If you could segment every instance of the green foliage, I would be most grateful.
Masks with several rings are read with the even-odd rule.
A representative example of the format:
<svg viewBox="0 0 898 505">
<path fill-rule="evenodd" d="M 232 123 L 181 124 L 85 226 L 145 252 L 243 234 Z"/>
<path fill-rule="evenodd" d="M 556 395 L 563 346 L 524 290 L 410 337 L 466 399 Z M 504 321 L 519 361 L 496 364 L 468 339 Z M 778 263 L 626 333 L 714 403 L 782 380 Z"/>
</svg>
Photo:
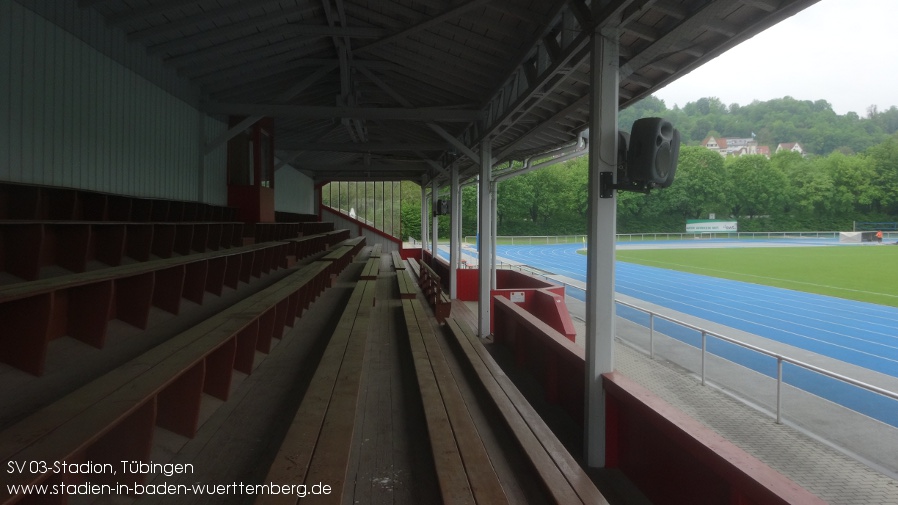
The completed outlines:
<svg viewBox="0 0 898 505">
<path fill-rule="evenodd" d="M 627 131 L 638 117 L 660 116 L 671 119 L 691 145 L 682 146 L 675 180 L 671 187 L 646 194 L 618 192 L 618 229 L 619 233 L 683 232 L 686 219 L 706 218 L 713 213 L 720 219 L 737 219 L 740 231 L 811 231 L 851 229 L 853 221 L 898 221 L 898 107 L 880 113 L 872 107 L 865 119 L 853 113 L 838 117 L 826 101 L 799 101 L 789 97 L 746 105 L 725 105 L 717 98 L 706 98 L 669 111 L 661 100 L 650 97 L 619 113 L 620 128 Z M 588 161 L 586 156 L 508 179 L 498 185 L 498 227 L 500 235 L 549 235 L 582 234 L 586 232 L 588 200 Z M 747 137 L 755 133 L 760 144 L 775 147 L 777 143 L 797 141 L 813 154 L 806 157 L 790 152 L 775 153 L 769 160 L 761 155 L 726 159 L 696 144 L 709 135 Z M 402 183 L 402 236 L 420 237 L 420 187 L 413 183 Z M 463 236 L 477 234 L 477 186 L 473 185 L 463 188 Z M 449 237 L 449 219 L 440 218 L 440 236 Z"/>
<path fill-rule="evenodd" d="M 682 108 L 667 109 L 663 101 L 650 96 L 619 113 L 619 127 L 628 132 L 633 122 L 640 117 L 659 116 L 672 121 L 680 131 L 684 142 L 695 146 L 710 135 L 728 137 L 748 137 L 755 133 L 759 145 L 768 145 L 773 151 L 780 142 L 799 142 L 806 151 L 820 156 L 839 150 L 850 154 L 861 152 L 883 141 L 898 130 L 898 107 L 894 106 L 883 112 L 879 112 L 872 105 L 865 119 L 852 112 L 841 116 L 836 114 L 826 100 L 802 101 L 787 97 L 762 102 L 756 101 L 747 105 L 733 104 L 726 106 L 718 98 L 710 97 L 688 103 Z"/>
</svg>

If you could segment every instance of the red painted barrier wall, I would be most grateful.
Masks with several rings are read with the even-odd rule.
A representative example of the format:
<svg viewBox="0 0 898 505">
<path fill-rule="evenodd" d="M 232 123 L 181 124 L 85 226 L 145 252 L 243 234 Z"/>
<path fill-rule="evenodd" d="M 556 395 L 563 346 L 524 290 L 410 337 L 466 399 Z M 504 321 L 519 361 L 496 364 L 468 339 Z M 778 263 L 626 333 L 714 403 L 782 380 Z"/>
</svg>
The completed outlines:
<svg viewBox="0 0 898 505">
<path fill-rule="evenodd" d="M 602 375 L 609 415 L 606 438 L 613 441 L 613 454 L 608 453 L 608 463 L 614 463 L 653 503 L 688 504 L 699 503 L 753 505 L 821 504 L 825 502 L 708 428 L 618 372 Z"/>
<path fill-rule="evenodd" d="M 733 505 L 820 504 L 824 502 L 711 430 L 615 371 L 602 377 L 606 397 L 606 415 L 607 467 L 620 469 L 654 504 L 729 504 Z M 582 425 L 584 419 L 585 351 L 535 316 L 506 299 L 497 296 L 494 302 L 496 327 L 494 333 L 496 341 L 511 348 L 515 363 L 540 381 L 545 391 L 547 401 L 558 405 Z"/>
</svg>

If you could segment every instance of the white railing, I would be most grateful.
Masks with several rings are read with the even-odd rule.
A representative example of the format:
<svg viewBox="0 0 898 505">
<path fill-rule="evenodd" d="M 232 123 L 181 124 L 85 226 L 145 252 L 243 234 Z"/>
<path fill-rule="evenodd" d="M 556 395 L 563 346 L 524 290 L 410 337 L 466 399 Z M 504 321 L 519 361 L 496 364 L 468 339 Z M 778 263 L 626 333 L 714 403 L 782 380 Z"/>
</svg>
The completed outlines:
<svg viewBox="0 0 898 505">
<path fill-rule="evenodd" d="M 497 244 L 502 245 L 543 245 L 554 244 L 577 243 L 581 243 L 585 244 L 586 239 L 586 235 L 569 235 L 567 236 L 497 236 Z M 465 236 L 462 241 L 467 244 L 476 244 L 477 236 Z"/>
<path fill-rule="evenodd" d="M 654 360 L 654 320 L 658 318 L 697 332 L 701 333 L 701 367 L 700 374 L 701 382 L 704 386 L 706 382 L 706 374 L 707 338 L 711 337 L 767 356 L 776 359 L 777 363 L 776 402 L 775 417 L 778 424 L 782 423 L 782 402 L 783 364 L 787 363 L 886 397 L 898 402 L 898 393 L 881 388 L 857 380 L 801 361 L 766 349 L 743 342 L 677 319 L 657 313 L 645 308 L 616 299 L 617 304 L 625 306 L 643 313 L 649 315 L 649 355 Z"/>
<path fill-rule="evenodd" d="M 789 231 L 785 232 L 731 232 L 672 233 L 617 234 L 617 242 L 677 240 L 725 239 L 748 240 L 796 239 L 838 239 L 840 232 L 828 231 L 810 231 L 800 232 Z"/>
<path fill-rule="evenodd" d="M 804 362 L 706 329 L 653 311 L 644 307 L 616 299 L 617 304 L 633 309 L 648 315 L 649 319 L 649 348 L 648 353 L 651 359 L 655 359 L 654 345 L 655 327 L 654 323 L 656 318 L 661 319 L 701 334 L 701 355 L 700 376 L 701 384 L 706 385 L 706 375 L 707 345 L 709 337 L 738 346 L 775 359 L 777 363 L 775 420 L 777 424 L 781 424 L 783 408 L 782 401 L 783 396 L 782 389 L 784 383 L 783 374 L 783 364 L 788 363 L 795 366 L 873 393 L 881 395 L 894 401 L 898 401 L 898 393 L 881 388 Z M 550 282 L 583 291 L 583 288 L 548 276 L 538 271 L 523 265 L 504 265 L 503 268 L 516 269 L 544 279 Z M 751 406 L 751 402 L 743 402 Z"/>
<path fill-rule="evenodd" d="M 785 232 L 731 232 L 673 233 L 644 233 L 620 234 L 616 236 L 618 242 L 662 241 L 673 240 L 733 239 L 740 240 L 806 239 L 839 239 L 839 231 L 787 231 Z M 538 245 L 576 243 L 586 244 L 586 235 L 565 235 L 563 236 L 497 236 L 497 244 L 504 245 Z M 463 242 L 467 244 L 476 244 L 477 236 L 465 236 Z M 884 238 L 898 238 L 898 232 L 884 232 Z"/>
</svg>

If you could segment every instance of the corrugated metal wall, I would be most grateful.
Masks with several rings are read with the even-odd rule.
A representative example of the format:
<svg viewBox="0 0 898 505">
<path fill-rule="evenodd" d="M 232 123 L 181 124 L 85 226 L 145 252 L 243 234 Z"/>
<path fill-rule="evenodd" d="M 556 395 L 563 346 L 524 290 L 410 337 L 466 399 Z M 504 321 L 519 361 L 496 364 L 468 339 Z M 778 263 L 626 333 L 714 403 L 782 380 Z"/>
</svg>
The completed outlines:
<svg viewBox="0 0 898 505">
<path fill-rule="evenodd" d="M 208 139 L 227 127 L 220 122 L 200 115 L 194 107 L 88 45 L 80 39 L 11 0 L 0 0 L 0 180 L 88 189 L 121 194 L 187 200 L 198 200 L 219 204 L 226 204 L 224 147 L 205 158 L 204 170 L 200 171 L 200 137 L 205 130 Z M 95 15 L 81 22 L 96 23 L 97 32 L 109 31 Z"/>
</svg>

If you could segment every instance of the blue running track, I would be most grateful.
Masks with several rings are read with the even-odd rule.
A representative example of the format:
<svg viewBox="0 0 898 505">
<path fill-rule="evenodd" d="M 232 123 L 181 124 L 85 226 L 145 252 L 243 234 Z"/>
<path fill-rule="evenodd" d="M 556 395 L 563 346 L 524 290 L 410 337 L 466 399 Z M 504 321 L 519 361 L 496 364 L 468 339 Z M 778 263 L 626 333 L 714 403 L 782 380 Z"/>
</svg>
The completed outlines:
<svg viewBox="0 0 898 505">
<path fill-rule="evenodd" d="M 615 291 L 629 296 L 869 369 L 898 378 L 898 308 L 867 303 L 621 262 L 617 262 Z M 784 366 L 785 382 L 889 424 L 898 428 L 898 406 L 895 401 L 788 364 Z M 497 246 L 497 255 L 544 270 L 585 282 L 586 256 L 575 253 L 583 244 L 532 246 Z M 776 363 L 773 359 L 715 339 L 708 339 L 708 351 L 771 377 L 776 377 Z M 700 348 L 702 340 L 697 332 L 660 320 L 655 323 L 658 331 Z M 617 314 L 645 326 L 649 318 L 643 313 L 619 305 Z M 583 299 L 584 294 L 577 289 L 569 289 L 568 295 Z"/>
</svg>

